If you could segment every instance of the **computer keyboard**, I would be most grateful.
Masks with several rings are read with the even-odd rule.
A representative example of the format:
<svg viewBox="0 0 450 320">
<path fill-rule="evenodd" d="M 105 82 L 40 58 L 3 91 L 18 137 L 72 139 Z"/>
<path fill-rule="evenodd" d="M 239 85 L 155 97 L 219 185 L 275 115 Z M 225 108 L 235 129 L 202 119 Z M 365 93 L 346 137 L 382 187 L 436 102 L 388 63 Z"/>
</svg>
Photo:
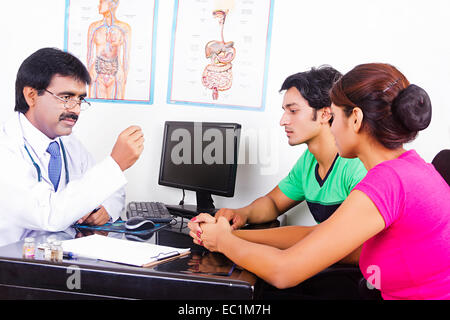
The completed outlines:
<svg viewBox="0 0 450 320">
<path fill-rule="evenodd" d="M 163 203 L 159 202 L 130 202 L 127 207 L 127 213 L 126 211 L 127 218 L 133 218 L 131 217 L 141 216 L 152 221 L 156 223 L 167 223 L 172 222 L 173 218 L 169 211 Z"/>
</svg>

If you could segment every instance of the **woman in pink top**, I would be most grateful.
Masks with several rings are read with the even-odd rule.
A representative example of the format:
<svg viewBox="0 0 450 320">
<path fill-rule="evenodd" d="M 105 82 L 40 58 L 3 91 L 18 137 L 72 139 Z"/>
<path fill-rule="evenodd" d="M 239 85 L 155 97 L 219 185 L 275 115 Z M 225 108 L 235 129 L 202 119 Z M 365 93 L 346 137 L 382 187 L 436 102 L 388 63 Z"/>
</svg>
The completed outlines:
<svg viewBox="0 0 450 320">
<path fill-rule="evenodd" d="M 201 243 L 210 250 L 221 252 L 238 264 L 279 288 L 294 286 L 340 260 L 363 244 L 360 259 L 360 267 L 368 282 L 380 290 L 384 299 L 450 299 L 450 188 L 432 165 L 427 163 L 413 150 L 408 151 L 403 148 L 403 144 L 413 140 L 419 131 L 427 128 L 431 119 L 431 103 L 425 91 L 416 85 L 410 85 L 407 79 L 395 67 L 385 64 L 365 64 L 356 67 L 337 81 L 331 92 L 333 120 L 332 129 L 340 155 L 349 158 L 359 157 L 368 171 L 367 175 L 355 188 L 330 218 L 316 227 L 308 234 L 295 239 L 287 227 L 273 229 L 273 237 L 264 232 L 264 237 L 256 230 L 242 230 L 232 231 L 229 222 L 223 217 L 216 219 L 205 214 L 196 217 L 196 221 L 190 223 L 190 228 L 201 226 L 202 233 L 191 235 L 196 243 Z"/>
<path fill-rule="evenodd" d="M 384 64 L 368 64 L 357 66 L 336 83 L 331 92 L 334 121 L 332 129 L 341 156 L 350 158 L 358 156 L 368 170 L 367 176 L 353 189 L 365 203 L 369 199 L 372 209 L 366 213 L 378 218 L 376 222 L 379 232 L 364 243 L 360 256 L 360 267 L 367 280 L 381 291 L 384 299 L 450 299 L 450 187 L 431 164 L 426 163 L 414 150 L 405 151 L 402 144 L 414 140 L 418 131 L 427 128 L 431 119 L 431 103 L 426 92 L 418 86 L 411 84 L 395 67 Z"/>
</svg>

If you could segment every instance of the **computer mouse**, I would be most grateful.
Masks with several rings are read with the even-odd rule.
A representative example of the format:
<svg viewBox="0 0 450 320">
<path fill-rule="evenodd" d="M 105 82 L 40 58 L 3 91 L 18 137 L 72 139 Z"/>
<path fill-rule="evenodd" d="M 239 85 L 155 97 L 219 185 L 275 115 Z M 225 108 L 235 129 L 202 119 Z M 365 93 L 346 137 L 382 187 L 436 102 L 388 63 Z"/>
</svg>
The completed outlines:
<svg viewBox="0 0 450 320">
<path fill-rule="evenodd" d="M 147 219 L 143 217 L 132 217 L 127 220 L 125 224 L 126 229 L 136 231 L 147 230 L 151 229 L 155 227 L 155 225 L 152 221 Z"/>
</svg>

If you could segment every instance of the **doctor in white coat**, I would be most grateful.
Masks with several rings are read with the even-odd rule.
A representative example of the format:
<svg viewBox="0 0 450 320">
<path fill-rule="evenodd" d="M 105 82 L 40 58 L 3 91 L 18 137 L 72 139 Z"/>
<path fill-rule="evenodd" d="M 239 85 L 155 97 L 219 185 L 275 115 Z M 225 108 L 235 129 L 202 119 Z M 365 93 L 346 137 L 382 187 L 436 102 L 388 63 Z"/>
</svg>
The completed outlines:
<svg viewBox="0 0 450 320">
<path fill-rule="evenodd" d="M 84 65 L 73 55 L 54 48 L 44 48 L 35 52 L 23 62 L 18 72 L 16 82 L 16 103 L 14 116 L 0 127 L 0 246 L 21 240 L 32 230 L 45 231 L 63 231 L 76 222 L 82 222 L 94 225 L 100 225 L 117 219 L 124 207 L 125 198 L 124 187 L 127 181 L 122 171 L 132 166 L 142 153 L 144 140 L 142 130 L 137 126 L 132 126 L 124 130 L 119 136 L 110 155 L 96 165 L 90 154 L 71 133 L 81 111 L 90 104 L 84 100 L 86 96 L 86 85 L 90 83 L 90 76 Z"/>
</svg>

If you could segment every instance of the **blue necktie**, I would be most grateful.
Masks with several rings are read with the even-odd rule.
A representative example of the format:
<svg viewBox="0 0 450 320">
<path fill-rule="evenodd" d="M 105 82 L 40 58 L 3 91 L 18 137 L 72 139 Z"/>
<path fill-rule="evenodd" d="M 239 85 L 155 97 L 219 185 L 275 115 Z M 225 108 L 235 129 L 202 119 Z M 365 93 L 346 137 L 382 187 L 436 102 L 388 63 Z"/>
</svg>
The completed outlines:
<svg viewBox="0 0 450 320">
<path fill-rule="evenodd" d="M 61 172 L 61 163 L 62 165 L 60 150 L 58 142 L 54 141 L 49 144 L 49 146 L 46 151 L 51 155 L 50 161 L 48 167 L 49 178 L 54 186 L 55 192 L 58 188 Z"/>
</svg>

